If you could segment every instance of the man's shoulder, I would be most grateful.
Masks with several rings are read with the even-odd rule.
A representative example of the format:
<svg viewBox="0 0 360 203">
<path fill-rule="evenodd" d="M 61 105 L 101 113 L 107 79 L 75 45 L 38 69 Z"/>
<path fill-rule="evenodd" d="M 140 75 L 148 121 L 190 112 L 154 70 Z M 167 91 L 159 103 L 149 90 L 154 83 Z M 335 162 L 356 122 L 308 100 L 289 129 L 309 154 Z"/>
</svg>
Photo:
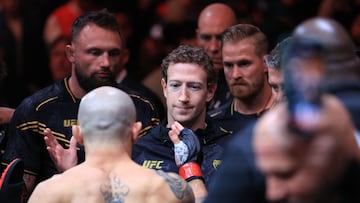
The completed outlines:
<svg viewBox="0 0 360 203">
<path fill-rule="evenodd" d="M 72 95 L 66 89 L 63 81 L 59 81 L 41 89 L 37 91 L 23 100 L 17 108 L 22 108 L 20 109 L 29 108 L 36 108 L 37 110 L 47 103 L 56 102 L 65 98 L 66 98 L 73 103 L 77 102 L 75 98 L 70 96 Z"/>
<path fill-rule="evenodd" d="M 232 115 L 231 114 L 232 99 L 226 102 L 226 103 L 219 107 L 215 109 L 210 111 L 207 113 L 211 118 L 216 119 L 228 116 Z"/>
<path fill-rule="evenodd" d="M 166 138 L 169 140 L 170 140 L 168 136 L 168 132 L 167 128 L 160 123 L 159 125 L 155 126 L 155 127 L 150 129 L 143 135 L 138 139 L 137 143 L 146 142 L 150 142 L 150 143 L 155 141 L 156 140 L 162 140 Z M 154 142 L 153 144 L 155 144 Z"/>
</svg>

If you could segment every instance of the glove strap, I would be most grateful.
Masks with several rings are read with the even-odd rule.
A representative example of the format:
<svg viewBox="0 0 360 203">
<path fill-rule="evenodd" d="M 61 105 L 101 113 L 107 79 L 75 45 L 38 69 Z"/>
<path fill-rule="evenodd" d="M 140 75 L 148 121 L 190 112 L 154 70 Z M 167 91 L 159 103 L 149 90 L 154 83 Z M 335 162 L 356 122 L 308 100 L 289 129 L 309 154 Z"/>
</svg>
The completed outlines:
<svg viewBox="0 0 360 203">
<path fill-rule="evenodd" d="M 201 168 L 200 167 L 198 163 L 193 162 L 189 162 L 179 167 L 179 175 L 187 181 L 189 182 L 190 181 L 194 179 L 203 179 L 202 174 Z"/>
</svg>

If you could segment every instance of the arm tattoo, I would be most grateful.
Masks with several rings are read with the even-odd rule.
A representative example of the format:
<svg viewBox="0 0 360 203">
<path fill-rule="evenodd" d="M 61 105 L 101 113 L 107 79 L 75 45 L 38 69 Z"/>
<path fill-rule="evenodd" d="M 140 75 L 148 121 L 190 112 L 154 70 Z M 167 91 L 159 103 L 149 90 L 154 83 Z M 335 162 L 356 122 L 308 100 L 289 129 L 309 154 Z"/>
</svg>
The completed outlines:
<svg viewBox="0 0 360 203">
<path fill-rule="evenodd" d="M 173 193 L 176 197 L 184 202 L 194 202 L 192 189 L 187 182 L 183 180 L 180 176 L 172 176 L 165 172 L 161 170 L 156 170 L 156 173 L 164 178 L 168 183 Z"/>
<path fill-rule="evenodd" d="M 120 178 L 115 175 L 110 174 L 108 183 L 101 184 L 100 188 L 100 192 L 101 192 L 106 203 L 121 203 L 125 202 L 125 197 L 129 194 L 130 190 L 130 188 L 126 185 L 122 184 Z"/>
</svg>

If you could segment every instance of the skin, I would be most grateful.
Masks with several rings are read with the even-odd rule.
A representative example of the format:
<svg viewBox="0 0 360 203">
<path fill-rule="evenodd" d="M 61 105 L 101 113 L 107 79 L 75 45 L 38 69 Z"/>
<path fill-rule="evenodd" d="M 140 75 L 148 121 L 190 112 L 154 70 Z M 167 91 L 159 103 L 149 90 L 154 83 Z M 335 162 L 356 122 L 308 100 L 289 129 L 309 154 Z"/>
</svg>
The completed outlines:
<svg viewBox="0 0 360 203">
<path fill-rule="evenodd" d="M 273 92 L 275 96 L 275 103 L 278 103 L 284 100 L 285 99 L 283 83 L 283 76 L 280 69 L 270 68 L 268 68 L 268 82 L 273 91 Z"/>
<path fill-rule="evenodd" d="M 198 27 L 196 31 L 197 35 L 197 41 L 198 45 L 204 49 L 208 55 L 212 58 L 214 65 L 215 69 L 220 70 L 222 69 L 222 63 L 221 40 L 221 34 L 226 28 L 236 24 L 237 20 L 236 16 L 234 12 L 231 8 L 224 4 L 220 3 L 213 3 L 208 6 L 202 10 L 198 18 Z M 226 13 L 226 15 L 223 14 Z"/>
<path fill-rule="evenodd" d="M 206 102 L 210 101 L 214 94 L 215 86 L 207 87 L 207 77 L 206 73 L 199 65 L 183 63 L 178 63 L 176 64 L 170 64 L 168 70 L 168 78 L 166 82 L 163 78 L 161 82 L 163 90 L 163 93 L 166 99 L 167 110 L 168 126 L 169 128 L 176 121 L 188 128 L 194 130 L 205 128 Z"/>
<path fill-rule="evenodd" d="M 266 177 L 267 189 L 266 193 L 268 200 L 273 201 L 302 202 L 330 202 L 336 198 L 337 191 L 330 188 L 340 179 L 350 160 L 359 160 L 359 151 L 354 136 L 354 129 L 346 111 L 339 101 L 335 98 L 331 96 L 323 96 L 323 107 L 320 113 L 319 119 L 312 119 L 313 124 L 310 129 L 312 137 L 309 139 L 304 138 L 289 129 L 289 116 L 286 102 L 280 103 L 260 118 L 255 128 L 254 145 L 257 166 Z"/>
<path fill-rule="evenodd" d="M 143 202 L 194 202 L 194 196 L 191 188 L 181 177 L 176 174 L 153 170 L 142 167 L 131 160 L 131 152 L 133 143 L 136 141 L 141 128 L 141 122 L 135 122 L 135 108 L 129 96 L 124 92 L 116 88 L 110 87 L 100 87 L 90 92 L 82 99 L 79 110 L 78 117 L 79 125 L 74 125 L 72 129 L 77 142 L 85 146 L 86 160 L 82 163 L 62 173 L 40 183 L 35 189 L 28 203 L 37 202 Z"/>
<path fill-rule="evenodd" d="M 250 39 L 245 39 L 234 43 L 233 42 L 229 42 L 223 45 L 223 60 L 225 77 L 231 93 L 234 97 L 235 109 L 239 112 L 245 114 L 252 114 L 260 112 L 270 107 L 273 101 L 271 88 L 268 83 L 267 80 L 268 69 L 263 59 L 264 56 L 259 56 L 255 54 L 255 48 Z"/>
</svg>

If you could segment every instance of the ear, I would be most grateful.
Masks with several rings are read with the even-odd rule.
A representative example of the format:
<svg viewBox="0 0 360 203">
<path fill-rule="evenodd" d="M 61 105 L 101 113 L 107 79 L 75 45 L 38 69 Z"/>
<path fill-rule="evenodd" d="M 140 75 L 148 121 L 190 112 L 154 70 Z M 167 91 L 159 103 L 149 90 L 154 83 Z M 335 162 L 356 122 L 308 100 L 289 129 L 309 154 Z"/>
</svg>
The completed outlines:
<svg viewBox="0 0 360 203">
<path fill-rule="evenodd" d="M 77 142 L 78 143 L 82 145 L 84 145 L 84 142 L 83 137 L 81 133 L 81 129 L 79 125 L 73 125 L 72 128 L 72 133 L 75 138 Z"/>
<path fill-rule="evenodd" d="M 163 92 L 164 97 L 167 98 L 167 92 L 166 94 L 167 90 L 166 92 L 167 86 L 167 84 L 164 78 L 161 79 L 161 84 Z"/>
<path fill-rule="evenodd" d="M 266 73 L 267 75 L 268 71 L 268 67 L 266 61 L 267 56 L 268 58 L 268 54 L 266 54 L 263 56 L 263 59 L 264 73 Z"/>
<path fill-rule="evenodd" d="M 206 102 L 209 102 L 213 97 L 217 88 L 217 84 L 218 83 L 214 82 L 215 83 L 209 86 L 208 87 Z"/>
<path fill-rule="evenodd" d="M 131 130 L 130 134 L 131 132 L 132 143 L 135 143 L 137 140 L 142 127 L 142 123 L 141 122 L 137 122 L 133 123 L 133 124 L 130 130 Z"/>
<path fill-rule="evenodd" d="M 74 49 L 73 45 L 66 45 L 65 50 L 66 55 L 68 60 L 72 63 L 76 62 L 75 61 L 75 56 Z"/>
</svg>

